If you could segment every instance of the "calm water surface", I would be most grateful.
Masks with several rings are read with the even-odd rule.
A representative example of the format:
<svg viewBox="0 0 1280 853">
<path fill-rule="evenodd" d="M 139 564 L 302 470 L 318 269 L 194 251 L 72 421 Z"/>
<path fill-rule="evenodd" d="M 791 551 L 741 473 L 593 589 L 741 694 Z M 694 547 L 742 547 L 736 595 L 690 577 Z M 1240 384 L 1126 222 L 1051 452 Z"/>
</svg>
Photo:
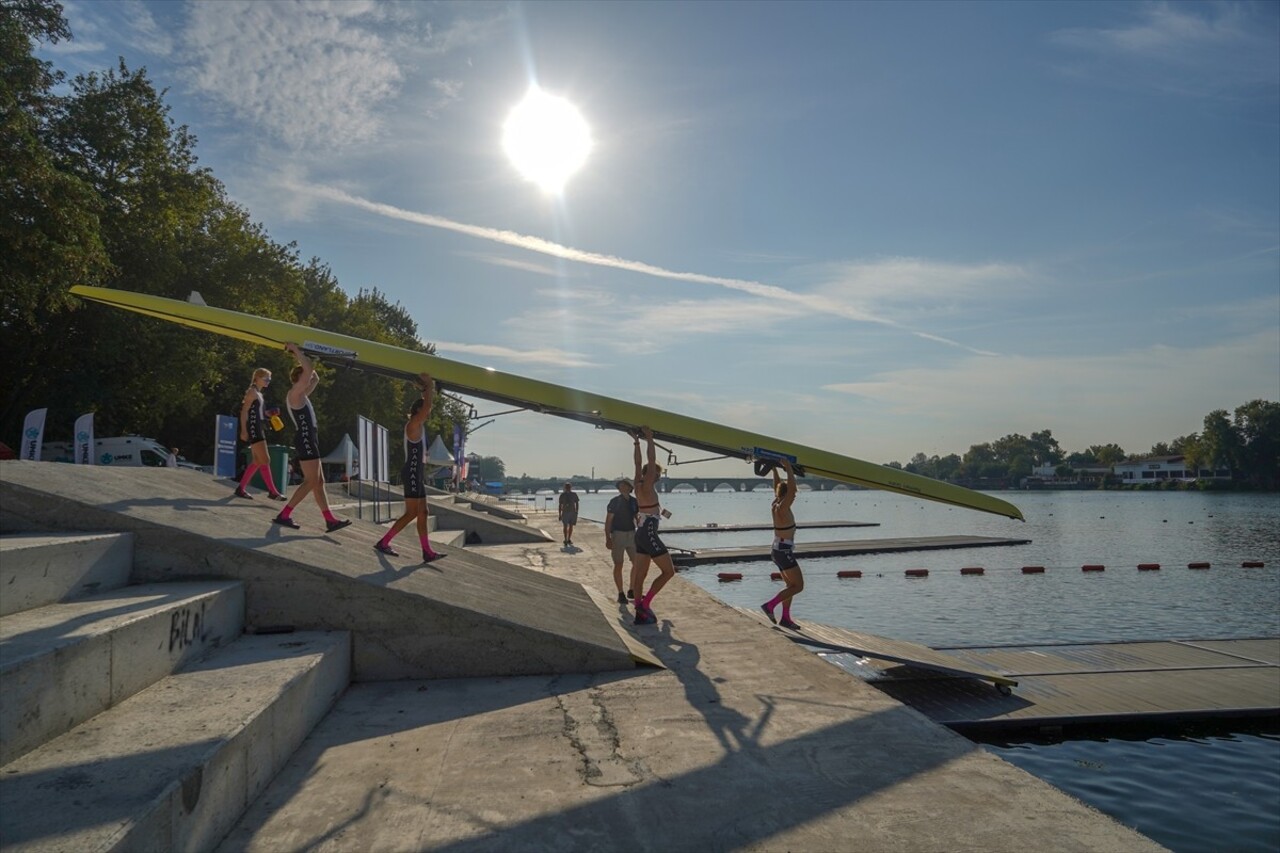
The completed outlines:
<svg viewBox="0 0 1280 853">
<path fill-rule="evenodd" d="M 1029 545 L 802 560 L 807 587 L 793 609 L 793 617 L 938 646 L 1117 641 L 1143 639 L 1236 638 L 1280 635 L 1280 495 L 1130 492 L 1036 492 L 999 494 L 1024 510 L 1026 524 L 876 491 L 801 492 L 794 507 L 798 521 L 848 520 L 879 523 L 878 527 L 798 531 L 801 542 L 968 534 L 1033 540 Z M 1153 737 L 1082 738 L 1057 743 L 1028 741 L 987 743 L 991 750 L 1179 852 L 1280 850 L 1280 730 L 1240 726 L 1206 733 L 1190 731 Z M 674 513 L 667 526 L 769 522 L 769 492 L 665 494 L 661 502 Z M 769 562 L 698 566 L 681 574 L 729 603 L 753 608 L 776 593 Z M 668 545 L 694 549 L 769 544 L 770 530 L 665 535 Z M 581 497 L 581 516 L 601 521 L 611 493 Z M 742 571 L 745 580 L 722 585 L 715 576 L 721 571 Z M 837 580 L 837 569 L 862 569 L 860 580 Z M 929 568 L 928 579 L 905 579 L 906 568 Z M 1022 565 L 1045 565 L 1044 575 L 1021 575 Z M 984 576 L 960 576 L 962 566 L 983 566 Z M 1082 573 L 1082 564 L 1105 564 L 1104 573 Z M 1161 563 L 1159 572 L 1138 572 L 1138 563 Z M 1208 571 L 1188 570 L 1187 562 L 1210 561 Z M 1265 561 L 1263 569 L 1242 569 L 1245 560 Z"/>
</svg>

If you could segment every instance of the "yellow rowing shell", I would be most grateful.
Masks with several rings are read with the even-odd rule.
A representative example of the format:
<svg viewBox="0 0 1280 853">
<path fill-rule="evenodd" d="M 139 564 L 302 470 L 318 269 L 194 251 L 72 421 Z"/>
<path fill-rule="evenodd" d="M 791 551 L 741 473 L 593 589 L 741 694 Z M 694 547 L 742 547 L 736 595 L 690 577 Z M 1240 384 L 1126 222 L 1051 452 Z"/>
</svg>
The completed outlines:
<svg viewBox="0 0 1280 853">
<path fill-rule="evenodd" d="M 808 474 L 1018 519 L 1024 518 L 1015 506 L 999 498 L 907 472 L 775 438 L 658 409 L 389 345 L 268 318 L 134 292 L 77 285 L 70 291 L 81 298 L 257 344 L 278 348 L 291 341 L 327 361 L 338 361 L 359 369 L 410 379 L 427 371 L 443 389 L 607 428 L 632 431 L 647 424 L 658 439 L 744 460 L 788 456 Z"/>
</svg>

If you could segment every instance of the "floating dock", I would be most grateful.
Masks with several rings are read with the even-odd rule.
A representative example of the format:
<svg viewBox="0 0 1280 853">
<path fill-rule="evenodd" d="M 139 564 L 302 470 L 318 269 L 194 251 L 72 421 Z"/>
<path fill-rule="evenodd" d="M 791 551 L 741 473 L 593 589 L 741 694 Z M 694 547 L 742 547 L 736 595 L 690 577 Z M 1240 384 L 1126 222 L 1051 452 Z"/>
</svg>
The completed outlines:
<svg viewBox="0 0 1280 853">
<path fill-rule="evenodd" d="M 1017 680 L 966 660 L 919 644 L 807 622 L 793 630 L 775 625 L 776 629 L 795 642 L 826 650 L 872 656 L 882 660 L 906 665 L 948 675 L 979 679 L 995 685 L 1000 693 L 1008 695 L 1009 689 L 1018 685 Z M 760 610 L 737 609 L 767 625 L 771 624 Z"/>
<path fill-rule="evenodd" d="M 963 535 L 953 536 L 918 537 L 797 543 L 794 552 L 797 558 L 808 558 L 862 555 L 866 554 L 1021 545 L 1030 543 L 1030 539 L 1014 539 Z M 770 546 L 764 545 L 741 548 L 720 548 L 682 551 L 672 548 L 673 561 L 677 566 L 684 567 L 709 564 L 759 561 L 770 559 Z"/>
<path fill-rule="evenodd" d="M 772 523 L 746 524 L 713 524 L 686 526 L 663 526 L 661 530 L 662 535 L 682 533 L 706 533 L 772 530 Z M 880 523 L 851 521 L 821 521 L 797 523 L 797 529 L 850 528 L 878 527 Z"/>
<path fill-rule="evenodd" d="M 867 657 L 875 686 L 939 723 L 958 730 L 990 732 L 1009 729 L 1107 723 L 1160 723 L 1215 718 L 1280 716 L 1280 637 L 1219 640 L 1181 640 L 1078 644 L 931 648 L 827 626 L 803 623 L 801 632 L 782 631 L 794 641 L 829 651 L 845 651 Z M 978 680 L 990 681 L 999 688 L 1016 685 L 1016 690 L 996 689 Z"/>
</svg>

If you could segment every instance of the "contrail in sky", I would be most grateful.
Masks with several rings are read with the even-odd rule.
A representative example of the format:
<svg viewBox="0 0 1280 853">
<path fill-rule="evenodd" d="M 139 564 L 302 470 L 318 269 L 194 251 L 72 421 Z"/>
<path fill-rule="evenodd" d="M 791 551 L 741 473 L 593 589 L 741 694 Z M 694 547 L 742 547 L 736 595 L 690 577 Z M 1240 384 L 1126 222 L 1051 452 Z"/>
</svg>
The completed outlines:
<svg viewBox="0 0 1280 853">
<path fill-rule="evenodd" d="M 798 293 L 776 286 L 753 281 L 713 276 L 698 273 L 674 271 L 642 262 L 576 249 L 536 237 L 505 230 L 467 224 L 430 214 L 412 211 L 358 197 L 336 188 L 322 185 L 295 186 L 299 191 L 332 201 L 356 207 L 389 218 L 454 232 L 574 262 L 623 270 L 665 279 L 717 286 L 750 294 L 761 298 L 801 305 L 815 313 L 840 316 L 848 319 L 890 327 L 924 339 L 956 347 L 978 355 L 995 356 L 999 353 L 977 349 L 950 339 L 912 329 L 889 319 L 870 314 L 824 296 Z"/>
</svg>

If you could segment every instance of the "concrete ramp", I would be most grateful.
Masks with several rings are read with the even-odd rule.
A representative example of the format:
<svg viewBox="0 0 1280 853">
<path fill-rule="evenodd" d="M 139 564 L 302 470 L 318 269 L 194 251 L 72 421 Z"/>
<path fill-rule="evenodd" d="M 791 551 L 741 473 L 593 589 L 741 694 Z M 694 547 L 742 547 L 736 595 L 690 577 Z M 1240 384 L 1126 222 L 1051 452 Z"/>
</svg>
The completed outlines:
<svg viewBox="0 0 1280 853">
<path fill-rule="evenodd" d="M 615 617 L 610 619 L 582 585 L 447 546 L 436 546 L 445 557 L 423 565 L 412 528 L 395 541 L 401 557 L 389 557 L 372 550 L 384 529 L 362 520 L 328 535 L 316 505 L 308 499 L 295 511 L 299 531 L 271 523 L 280 506 L 261 493 L 251 502 L 233 497 L 231 483 L 183 469 L 115 468 L 7 461 L 0 463 L 0 532 L 64 530 L 134 533 L 134 583 L 226 577 L 245 582 L 247 630 L 350 630 L 354 680 L 496 676 L 595 672 L 634 669 L 642 659 Z"/>
</svg>

